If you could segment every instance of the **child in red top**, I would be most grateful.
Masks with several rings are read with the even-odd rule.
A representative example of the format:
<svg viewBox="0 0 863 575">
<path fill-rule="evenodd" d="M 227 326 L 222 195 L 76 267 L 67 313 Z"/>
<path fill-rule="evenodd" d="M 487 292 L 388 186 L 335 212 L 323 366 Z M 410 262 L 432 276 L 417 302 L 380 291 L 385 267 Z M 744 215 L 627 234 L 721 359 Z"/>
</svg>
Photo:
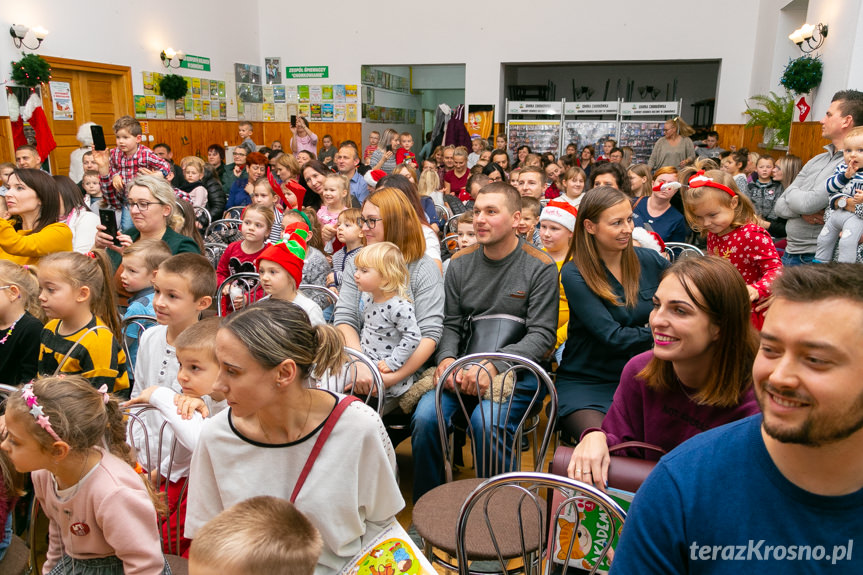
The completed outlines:
<svg viewBox="0 0 863 575">
<path fill-rule="evenodd" d="M 443 180 L 444 184 L 444 193 L 455 195 L 464 201 L 471 198 L 467 194 L 466 186 L 467 180 L 470 174 L 467 168 L 467 163 L 468 153 L 465 147 L 459 146 L 453 151 L 453 168 L 445 173 Z"/>
<path fill-rule="evenodd" d="M 372 131 L 369 136 L 369 145 L 365 149 L 363 155 L 363 159 L 364 163 L 368 164 L 372 154 L 377 150 L 380 137 L 380 133 L 377 131 Z"/>
<path fill-rule="evenodd" d="M 739 194 L 733 178 L 727 173 L 717 170 L 699 171 L 688 182 L 689 187 L 684 196 L 684 205 L 687 219 L 692 227 L 706 235 L 708 254 L 728 259 L 741 274 L 746 282 L 753 308 L 752 322 L 760 331 L 764 318 L 765 304 L 771 293 L 771 283 L 781 272 L 782 264 L 769 233 L 755 223 L 757 219 L 754 207 L 748 197 Z"/>
<path fill-rule="evenodd" d="M 396 152 L 396 164 L 398 165 L 406 162 L 411 163 L 415 169 L 417 166 L 416 155 L 411 150 L 413 143 L 413 138 L 411 132 L 402 132 L 399 139 L 400 147 Z"/>
<path fill-rule="evenodd" d="M 260 204 L 253 204 L 246 207 L 241 216 L 242 224 L 240 229 L 244 239 L 229 244 L 219 261 L 216 272 L 217 280 L 219 285 L 232 275 L 243 272 L 256 273 L 255 261 L 265 248 L 267 240 L 274 222 L 274 210 L 270 207 Z M 223 290 L 222 309 L 231 310 L 242 308 L 245 303 L 241 298 L 233 298 L 229 302 L 231 286 L 225 286 Z M 262 296 L 262 292 L 257 295 Z"/>
</svg>

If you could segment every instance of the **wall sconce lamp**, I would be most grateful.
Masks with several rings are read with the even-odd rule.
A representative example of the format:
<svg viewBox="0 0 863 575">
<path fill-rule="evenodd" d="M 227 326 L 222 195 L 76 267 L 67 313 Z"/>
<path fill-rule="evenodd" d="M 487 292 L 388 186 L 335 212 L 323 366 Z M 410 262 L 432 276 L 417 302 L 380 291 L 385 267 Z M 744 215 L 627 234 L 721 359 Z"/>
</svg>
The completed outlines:
<svg viewBox="0 0 863 575">
<path fill-rule="evenodd" d="M 37 50 L 45 38 L 50 32 L 41 26 L 36 27 L 31 29 L 24 25 L 14 24 L 10 28 L 10 35 L 12 36 L 15 47 L 19 48 L 23 47 L 32 50 Z M 35 46 L 28 45 L 23 41 L 29 32 L 31 32 L 37 42 Z"/>
<path fill-rule="evenodd" d="M 185 58 L 185 53 L 182 51 L 176 51 L 171 48 L 166 48 L 161 52 L 160 57 L 164 67 L 179 68 Z M 177 60 L 176 65 L 172 65 L 175 58 Z"/>
<path fill-rule="evenodd" d="M 800 28 L 791 33 L 788 37 L 793 42 L 800 48 L 803 53 L 810 53 L 818 49 L 823 45 L 824 41 L 828 34 L 828 26 L 824 24 L 819 23 L 816 25 L 805 24 Z"/>
</svg>

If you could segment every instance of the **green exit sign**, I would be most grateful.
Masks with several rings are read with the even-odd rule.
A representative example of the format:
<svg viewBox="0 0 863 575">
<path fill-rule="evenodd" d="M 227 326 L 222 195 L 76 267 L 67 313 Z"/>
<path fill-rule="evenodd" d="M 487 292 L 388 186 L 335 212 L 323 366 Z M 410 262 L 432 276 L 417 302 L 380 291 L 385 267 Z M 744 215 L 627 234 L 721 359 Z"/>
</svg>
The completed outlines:
<svg viewBox="0 0 863 575">
<path fill-rule="evenodd" d="M 180 64 L 180 67 L 192 70 L 207 71 L 207 72 L 211 71 L 210 60 L 209 58 L 187 54 Z"/>
<path fill-rule="evenodd" d="M 328 78 L 328 66 L 295 66 L 293 67 L 286 67 L 286 72 L 285 77 L 288 78 L 298 79 L 311 78 Z"/>
</svg>

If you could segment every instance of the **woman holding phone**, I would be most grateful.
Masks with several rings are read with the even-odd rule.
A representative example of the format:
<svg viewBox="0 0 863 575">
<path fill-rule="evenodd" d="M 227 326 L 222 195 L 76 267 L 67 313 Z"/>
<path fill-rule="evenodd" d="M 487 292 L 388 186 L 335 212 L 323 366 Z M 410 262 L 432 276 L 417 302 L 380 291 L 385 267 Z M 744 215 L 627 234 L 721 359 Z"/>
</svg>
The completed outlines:
<svg viewBox="0 0 863 575">
<path fill-rule="evenodd" d="M 302 116 L 296 116 L 295 125 L 290 126 L 293 134 L 290 143 L 292 151 L 295 155 L 301 151 L 306 151 L 310 153 L 313 159 L 317 157 L 317 151 L 318 137 L 310 128 L 307 119 Z"/>
</svg>

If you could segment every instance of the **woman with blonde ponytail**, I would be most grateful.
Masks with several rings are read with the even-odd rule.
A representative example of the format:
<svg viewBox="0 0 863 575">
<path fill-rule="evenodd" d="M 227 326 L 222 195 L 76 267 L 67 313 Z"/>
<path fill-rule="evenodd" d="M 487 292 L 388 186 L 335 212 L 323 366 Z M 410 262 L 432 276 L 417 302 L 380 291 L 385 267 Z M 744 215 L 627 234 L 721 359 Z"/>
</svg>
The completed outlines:
<svg viewBox="0 0 863 575">
<path fill-rule="evenodd" d="M 216 335 L 216 352 L 220 369 L 213 389 L 225 395 L 229 408 L 216 415 L 204 428 L 192 461 L 185 533 L 192 540 L 203 525 L 226 508 L 256 495 L 271 495 L 292 501 L 320 531 L 324 545 L 316 572 L 337 573 L 360 550 L 362 541 L 375 536 L 405 506 L 396 481 L 394 452 L 378 414 L 362 403 L 316 387 L 311 379 L 327 371 L 338 371 L 345 362 L 343 337 L 327 324 L 312 327 L 304 310 L 289 302 L 269 299 L 229 315 Z"/>
</svg>

